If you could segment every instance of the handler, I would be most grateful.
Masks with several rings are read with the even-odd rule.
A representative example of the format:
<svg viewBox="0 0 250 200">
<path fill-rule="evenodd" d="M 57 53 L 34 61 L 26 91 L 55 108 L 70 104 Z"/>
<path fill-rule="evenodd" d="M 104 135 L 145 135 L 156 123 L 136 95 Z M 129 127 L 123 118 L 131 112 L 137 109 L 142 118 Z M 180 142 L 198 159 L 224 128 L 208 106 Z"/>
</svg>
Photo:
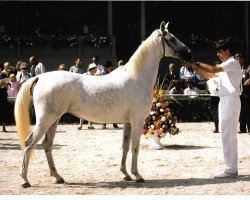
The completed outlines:
<svg viewBox="0 0 250 200">
<path fill-rule="evenodd" d="M 190 65 L 197 73 L 207 79 L 212 78 L 218 76 L 218 94 L 220 98 L 219 109 L 219 127 L 221 134 L 224 157 L 225 165 L 225 171 L 214 176 L 214 178 L 237 178 L 238 174 L 237 162 L 238 162 L 237 132 L 237 124 L 238 124 L 241 106 L 240 97 L 239 98 L 241 91 L 240 87 L 241 81 L 241 68 L 239 62 L 234 59 L 232 52 L 232 47 L 228 40 L 220 40 L 215 46 L 217 51 L 217 55 L 222 62 L 223 63 L 212 66 L 204 63 L 194 62 L 187 62 L 186 65 Z"/>
</svg>

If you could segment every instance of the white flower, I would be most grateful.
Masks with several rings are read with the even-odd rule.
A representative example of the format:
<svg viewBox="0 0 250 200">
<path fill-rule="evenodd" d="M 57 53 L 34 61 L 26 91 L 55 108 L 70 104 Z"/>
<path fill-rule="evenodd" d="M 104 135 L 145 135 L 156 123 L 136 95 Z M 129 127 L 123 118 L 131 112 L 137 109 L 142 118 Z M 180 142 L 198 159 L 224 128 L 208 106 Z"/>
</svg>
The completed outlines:
<svg viewBox="0 0 250 200">
<path fill-rule="evenodd" d="M 150 128 L 148 131 L 148 135 L 149 134 L 153 133 L 153 129 Z"/>
<path fill-rule="evenodd" d="M 154 120 L 157 118 L 154 116 L 151 118 Z"/>
<path fill-rule="evenodd" d="M 150 115 L 154 115 L 154 113 L 156 112 L 152 111 L 151 110 Z"/>
<path fill-rule="evenodd" d="M 154 125 L 151 125 L 151 129 L 154 129 Z"/>
<path fill-rule="evenodd" d="M 159 102 L 155 105 L 158 107 L 162 106 L 161 105 L 161 103 Z"/>
<path fill-rule="evenodd" d="M 172 120 L 169 120 L 170 125 L 172 122 Z"/>
<path fill-rule="evenodd" d="M 162 108 L 161 107 L 160 112 L 164 112 L 164 109 Z"/>
<path fill-rule="evenodd" d="M 162 128 L 165 128 L 166 126 L 167 125 L 163 125 Z"/>
<path fill-rule="evenodd" d="M 164 115 L 161 119 L 162 122 L 166 121 L 166 117 Z"/>
</svg>

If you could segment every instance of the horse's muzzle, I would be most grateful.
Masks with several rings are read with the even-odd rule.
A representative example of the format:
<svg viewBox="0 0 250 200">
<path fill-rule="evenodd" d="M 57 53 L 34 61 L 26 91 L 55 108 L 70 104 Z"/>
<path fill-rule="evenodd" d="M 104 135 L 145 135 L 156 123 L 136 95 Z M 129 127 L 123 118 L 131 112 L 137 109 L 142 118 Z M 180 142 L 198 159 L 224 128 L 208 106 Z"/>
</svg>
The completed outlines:
<svg viewBox="0 0 250 200">
<path fill-rule="evenodd" d="M 192 52 L 189 48 L 185 46 L 186 47 L 184 47 L 178 51 L 178 56 L 182 61 L 187 62 L 192 60 L 193 59 L 192 56 Z"/>
</svg>

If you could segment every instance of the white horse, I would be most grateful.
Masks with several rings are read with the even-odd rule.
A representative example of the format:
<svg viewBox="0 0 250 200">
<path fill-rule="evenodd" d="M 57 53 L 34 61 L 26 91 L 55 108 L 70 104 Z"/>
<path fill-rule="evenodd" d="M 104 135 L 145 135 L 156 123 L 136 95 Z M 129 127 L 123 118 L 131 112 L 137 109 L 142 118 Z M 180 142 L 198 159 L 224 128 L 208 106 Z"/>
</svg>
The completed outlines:
<svg viewBox="0 0 250 200">
<path fill-rule="evenodd" d="M 156 79 L 158 70 L 159 62 L 162 56 L 177 57 L 186 59 L 190 58 L 191 53 L 189 49 L 173 35 L 169 32 L 164 22 L 162 22 L 159 29 L 154 31 L 149 38 L 142 43 L 126 65 L 118 68 L 111 73 L 105 76 L 87 76 L 79 74 L 58 71 L 45 73 L 30 79 L 23 85 L 17 97 L 15 107 L 15 119 L 21 147 L 25 147 L 21 175 L 23 179 L 22 186 L 25 188 L 30 186 L 27 176 L 30 154 L 39 140 L 44 137 L 42 144 L 46 154 L 51 176 L 55 177 L 57 183 L 64 183 L 64 179 L 57 172 L 52 155 L 52 146 L 58 124 L 61 116 L 65 113 L 69 113 L 80 118 L 99 123 L 124 123 L 122 151 L 123 152 L 120 169 L 125 176 L 123 179 L 127 181 L 132 180 L 126 169 L 126 160 L 131 140 L 132 140 L 132 163 L 131 172 L 135 177 L 138 184 L 145 181 L 138 172 L 137 161 L 140 143 L 141 131 L 145 119 L 151 108 L 152 92 Z M 29 135 L 30 122 L 29 117 L 29 102 L 30 92 L 33 93 L 33 99 L 36 116 L 36 123 L 33 129 Z"/>
</svg>

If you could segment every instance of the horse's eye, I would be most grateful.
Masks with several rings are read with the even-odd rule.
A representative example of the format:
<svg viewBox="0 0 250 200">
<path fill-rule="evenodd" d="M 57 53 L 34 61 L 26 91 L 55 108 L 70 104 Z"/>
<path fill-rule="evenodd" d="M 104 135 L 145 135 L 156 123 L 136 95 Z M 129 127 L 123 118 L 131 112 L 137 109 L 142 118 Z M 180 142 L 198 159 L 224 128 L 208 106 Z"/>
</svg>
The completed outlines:
<svg viewBox="0 0 250 200">
<path fill-rule="evenodd" d="M 172 36 L 169 40 L 171 41 L 169 42 L 175 42 L 177 40 L 173 37 Z"/>
</svg>

